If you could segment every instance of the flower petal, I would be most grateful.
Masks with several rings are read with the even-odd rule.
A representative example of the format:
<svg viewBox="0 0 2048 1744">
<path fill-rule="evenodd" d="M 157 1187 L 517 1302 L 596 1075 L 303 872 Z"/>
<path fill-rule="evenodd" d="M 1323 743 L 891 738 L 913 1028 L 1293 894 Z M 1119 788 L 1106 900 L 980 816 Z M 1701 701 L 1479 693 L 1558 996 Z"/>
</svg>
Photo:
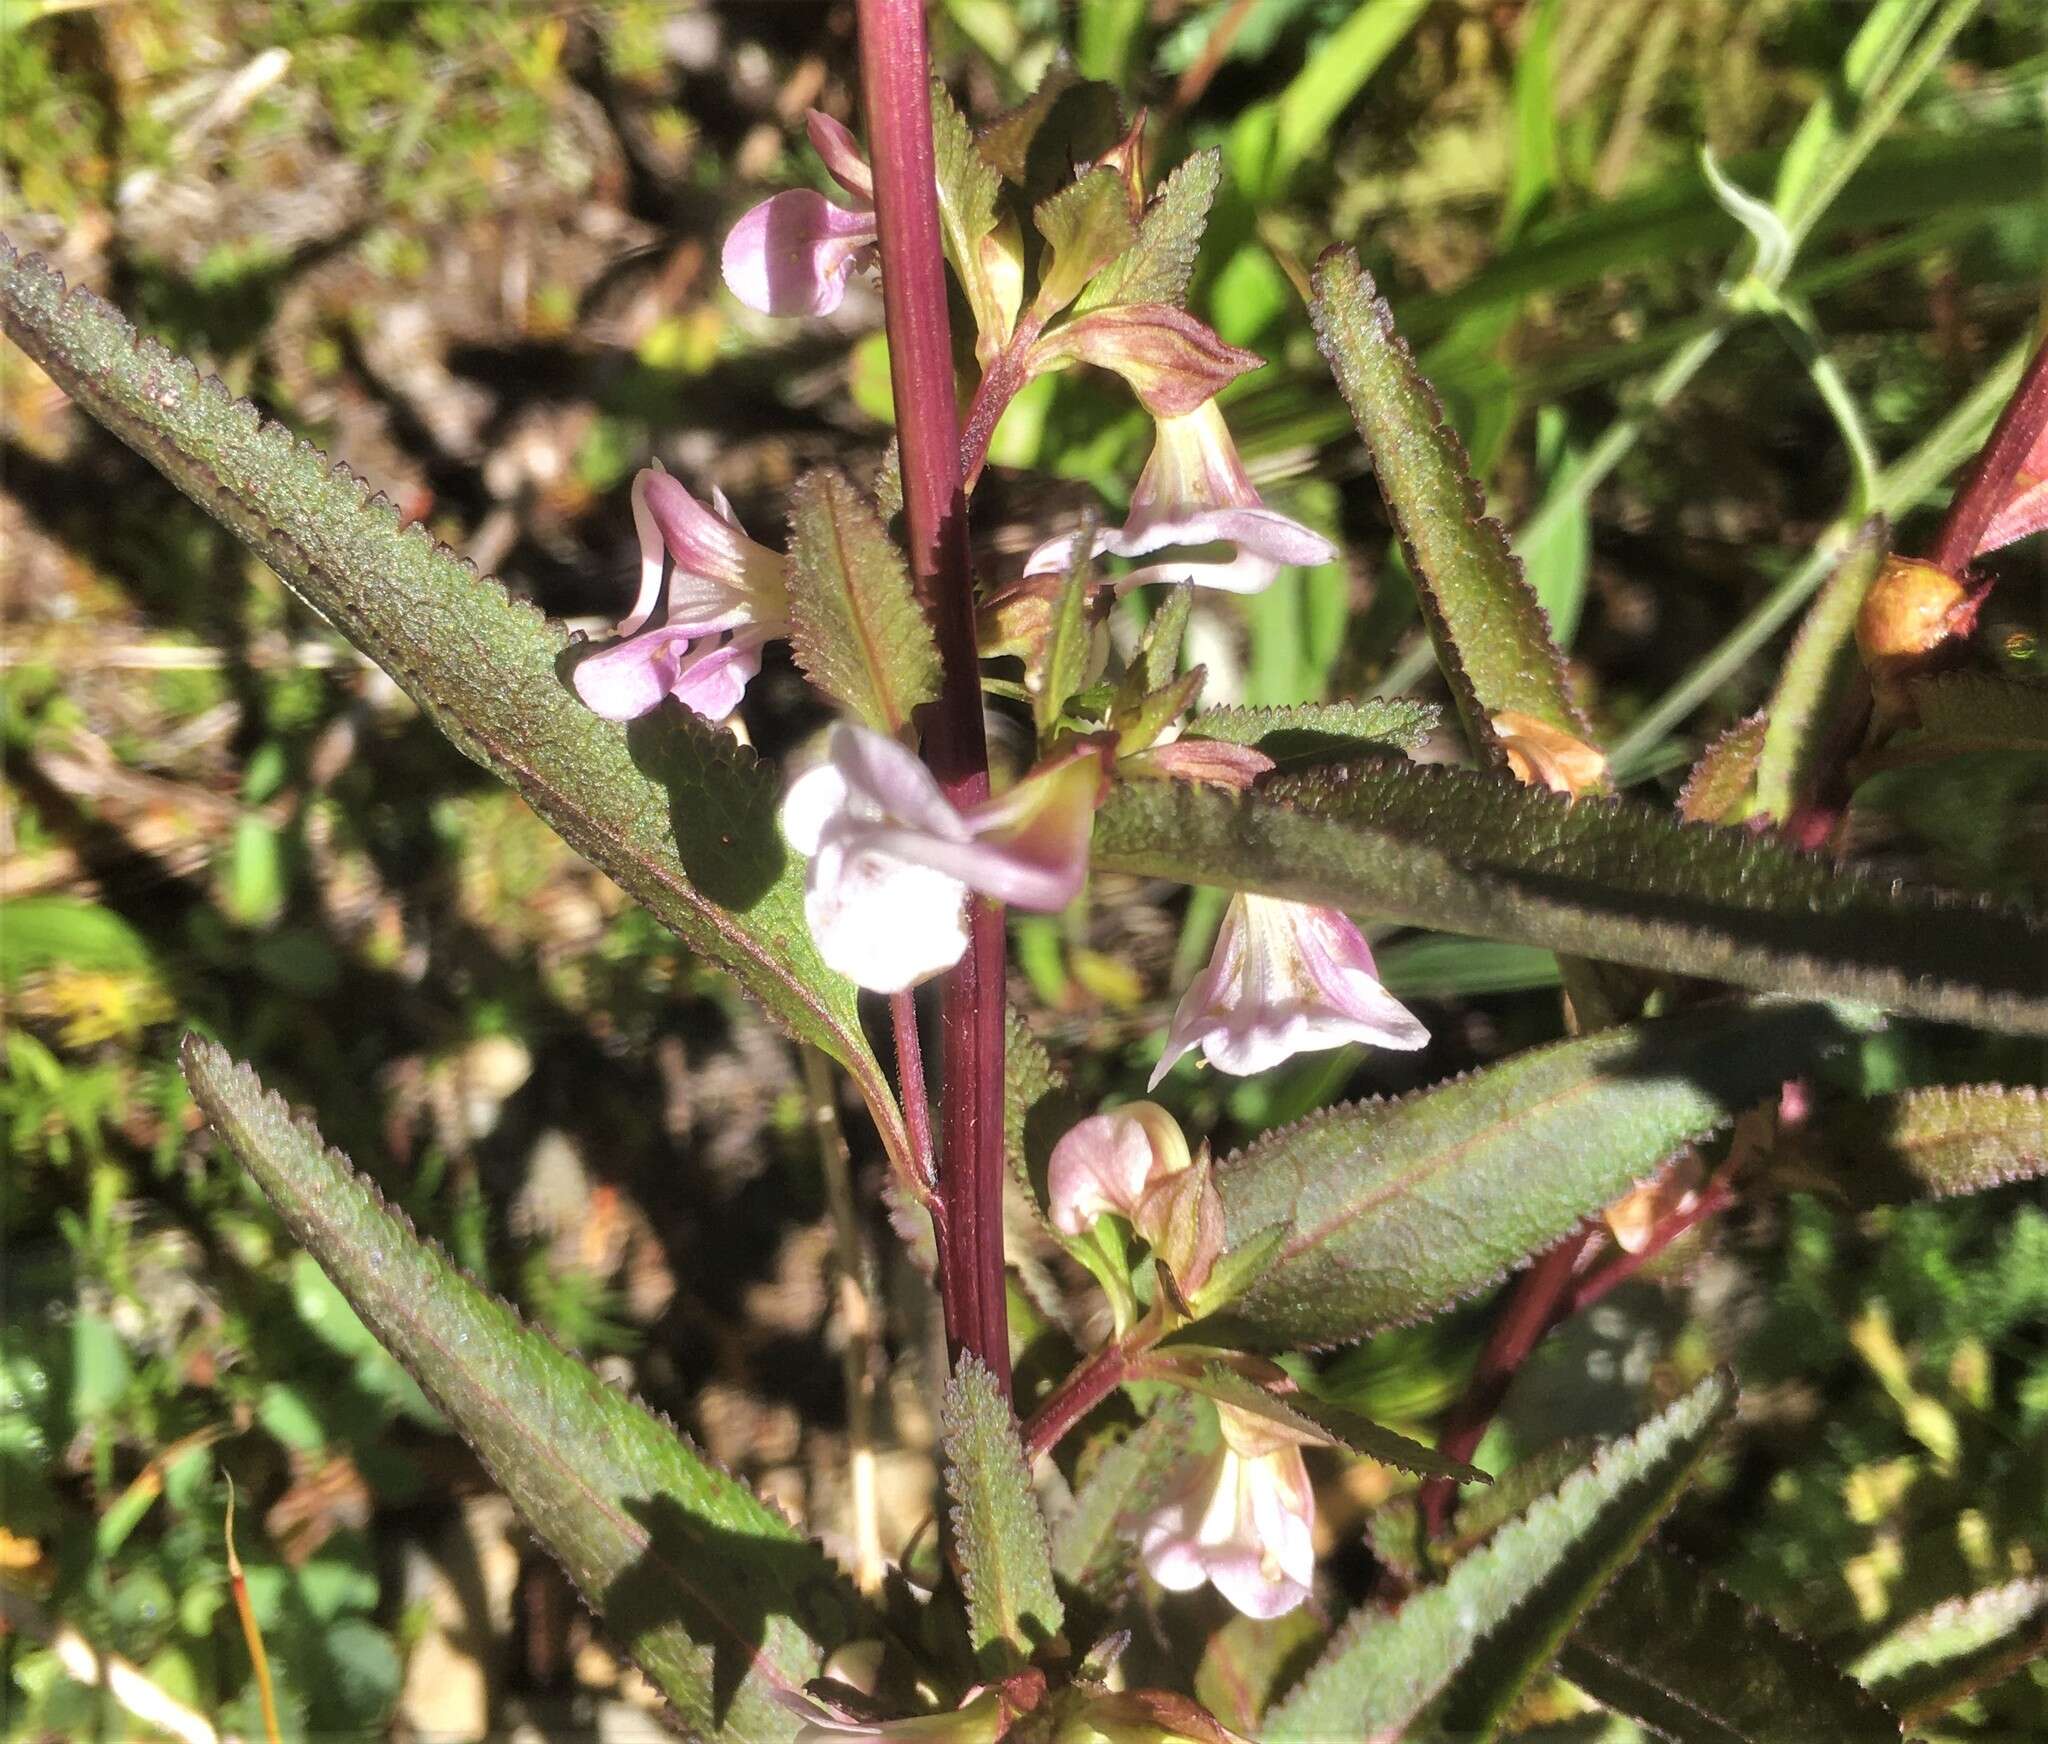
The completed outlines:
<svg viewBox="0 0 2048 1744">
<path fill-rule="evenodd" d="M 1048 1194 L 1051 1222 L 1069 1236 L 1083 1234 L 1099 1216 L 1112 1212 L 1130 1218 L 1150 1185 L 1191 1166 L 1187 1142 L 1170 1113 L 1154 1104 L 1142 1102 L 1084 1119 L 1067 1132 L 1055 1146 L 1048 1163 Z"/>
<path fill-rule="evenodd" d="M 853 814 L 873 823 L 887 822 L 946 839 L 964 842 L 970 834 L 969 826 L 942 793 L 934 776 L 914 752 L 880 732 L 844 721 L 833 726 L 826 742 L 826 756 L 845 776 Z"/>
<path fill-rule="evenodd" d="M 705 507 L 673 476 L 657 469 L 645 469 L 635 478 L 634 495 L 636 525 L 640 525 L 643 561 L 642 602 L 646 602 L 650 526 L 675 561 L 669 585 L 668 624 L 690 626 L 699 634 L 708 634 L 751 621 L 780 625 L 787 612 L 786 560 L 745 536 L 731 517 L 730 505 L 717 493 L 721 514 Z"/>
<path fill-rule="evenodd" d="M 713 723 L 725 720 L 742 702 L 746 686 L 760 671 L 768 632 L 751 628 L 734 634 L 723 642 L 692 654 L 680 664 L 670 692 L 682 703 Z"/>
<path fill-rule="evenodd" d="M 810 140 L 829 173 L 860 204 L 871 209 L 875 205 L 872 172 L 854 135 L 836 119 L 816 109 L 809 109 L 806 115 L 806 128 Z"/>
<path fill-rule="evenodd" d="M 809 862 L 804 914 L 823 961 L 859 986 L 881 993 L 899 992 L 957 963 L 967 946 L 966 887 L 956 879 L 863 846 L 827 842 Z"/>
<path fill-rule="evenodd" d="M 843 300 L 848 279 L 877 235 L 874 213 L 839 208 L 813 190 L 799 189 L 778 194 L 747 211 L 729 233 L 721 256 L 725 282 L 739 300 L 760 313 L 777 316 L 821 316 L 831 313 Z"/>
<path fill-rule="evenodd" d="M 586 706 L 606 719 L 624 722 L 652 711 L 672 689 L 689 645 L 698 633 L 687 627 L 662 627 L 629 638 L 579 661 L 570 674 L 572 686 Z"/>
</svg>

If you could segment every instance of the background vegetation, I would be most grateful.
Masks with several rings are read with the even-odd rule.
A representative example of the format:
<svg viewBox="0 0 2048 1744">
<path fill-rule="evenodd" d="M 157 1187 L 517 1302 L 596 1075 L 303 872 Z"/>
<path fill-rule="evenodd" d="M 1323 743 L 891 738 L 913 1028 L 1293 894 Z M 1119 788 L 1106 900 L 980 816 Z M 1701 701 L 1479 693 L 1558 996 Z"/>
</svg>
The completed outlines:
<svg viewBox="0 0 2048 1744">
<path fill-rule="evenodd" d="M 255 1059 L 472 1271 L 660 1405 L 829 1542 L 852 1532 L 829 1199 L 798 1059 L 758 1018 L 450 747 L 217 528 L 7 350 L 0 542 L 7 573 L 4 862 L 6 1324 L 0 1332 L 0 1583 L 239 1733 L 259 1732 L 221 1531 L 228 1498 L 293 1735 L 435 1734 L 530 1716 L 623 1729 L 646 1700 L 423 1400 L 197 1128 L 173 1055 L 187 1023 Z M 935 15 L 952 83 L 979 119 L 1027 94 L 1061 46 L 1154 111 L 1154 162 L 1221 143 L 1229 176 L 1193 306 L 1272 363 L 1232 395 L 1232 424 L 1274 499 L 1343 535 L 1351 560 L 1203 610 L 1200 657 L 1249 701 L 1343 695 L 1416 678 L 1412 602 L 1295 282 L 1328 241 L 1355 242 L 1439 385 L 1574 654 L 1577 679 L 1631 779 L 1673 787 L 1703 740 L 1757 705 L 1816 537 L 1861 502 L 1853 449 L 1783 325 L 1716 300 L 1741 234 L 1701 177 L 1701 143 L 1739 185 L 1767 191 L 1868 8 L 1829 0 L 948 1 Z M 800 123 L 807 104 L 851 118 L 849 7 L 17 0 L 0 15 L 7 228 L 327 448 L 516 589 L 597 628 L 624 607 L 635 557 L 624 487 L 651 454 L 771 532 L 787 482 L 817 459 L 880 460 L 888 398 L 871 294 L 823 324 L 757 324 L 718 285 L 722 230 L 764 189 L 815 178 Z M 1479 1464 L 1627 1425 L 1721 1359 L 1745 1382 L 1744 1435 L 1667 1536 L 1843 1660 L 1947 1596 L 2048 1572 L 2048 1216 L 2039 1189 L 1854 1217 L 1820 1193 L 1818 1169 L 1555 1338 L 1521 1380 Z M 2048 244 L 2048 46 L 2034 0 L 1985 0 L 1823 215 L 1793 281 L 1878 458 L 1906 454 L 2040 318 Z M 1181 1089 L 1185 1119 L 1229 1142 L 1333 1095 L 1399 1090 L 1559 1033 L 1554 962 L 1537 952 L 1408 934 L 1383 942 L 1386 977 L 1439 1037 L 1428 1057 L 1324 1055 L 1261 1079 Z M 1215 918 L 1137 886 L 1102 891 L 1093 932 L 1021 922 L 1016 966 L 1056 1031 L 1143 1066 Z M 1856 847 L 1931 880 L 2039 897 L 2048 877 L 2048 765 L 1989 752 L 1864 790 Z M 1134 477 L 1147 422 L 1080 378 L 1033 386 L 1000 431 L 975 533 L 992 567 L 1015 562 L 1057 516 Z M 880 1211 L 870 1135 L 855 1122 L 857 1218 L 889 1317 L 879 1461 L 884 1543 L 906 1543 L 930 1506 L 933 1330 Z M 1484 1308 L 1335 1357 L 1325 1380 L 1363 1410 L 1417 1428 L 1456 1396 L 1487 1324 Z M 2035 1045 L 1899 1024 L 1841 1065 L 1845 1088 L 2048 1076 Z M 8 1737 L 123 1736 L 129 1726 L 19 1625 L 6 1633 Z M 2035 671 L 2048 600 L 2037 544 L 2006 552 L 1979 646 L 2017 676 Z M 2022 1739 L 2048 1730 L 2041 1661 L 1961 1709 L 1957 1733 Z M 1355 1469 L 1322 1511 L 1341 1579 L 1367 1579 L 1361 1518 L 1384 1495 Z M 776 748 L 818 718 L 786 666 L 756 689 L 748 728 Z M 1571 493 L 1572 468 L 1619 452 L 1592 492 Z"/>
</svg>

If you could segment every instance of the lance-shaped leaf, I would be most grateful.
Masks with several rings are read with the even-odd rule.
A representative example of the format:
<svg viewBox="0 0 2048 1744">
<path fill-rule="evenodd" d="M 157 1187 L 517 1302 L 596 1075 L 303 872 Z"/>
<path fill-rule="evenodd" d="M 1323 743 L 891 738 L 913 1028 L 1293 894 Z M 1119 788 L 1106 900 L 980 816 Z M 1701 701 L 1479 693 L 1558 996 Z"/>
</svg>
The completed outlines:
<svg viewBox="0 0 2048 1744">
<path fill-rule="evenodd" d="M 1747 809 L 1769 724 L 1767 717 L 1760 713 L 1747 718 L 1724 731 L 1704 751 L 1691 770 L 1679 794 L 1676 809 L 1684 822 L 1718 824 L 1737 822 Z"/>
<path fill-rule="evenodd" d="M 2048 1580 L 2030 1577 L 1950 1601 L 1908 1620 L 1859 1656 L 1850 1669 L 1857 1678 L 1914 1724 L 1922 1723 L 1984 1689 L 1990 1688 L 2048 1651 Z"/>
<path fill-rule="evenodd" d="M 626 729 L 598 718 L 576 700 L 557 670 L 570 638 L 365 490 L 363 484 L 152 341 L 143 340 L 98 297 L 74 293 L 38 257 L 22 258 L 0 238 L 0 316 L 8 333 L 82 406 L 265 559 L 304 601 L 385 669 L 464 753 L 514 785 L 542 817 L 694 949 L 726 966 L 790 1031 L 834 1056 L 859 1078 L 893 1145 L 902 1145 L 885 1081 L 861 1034 L 852 985 L 819 961 L 802 914 L 802 867 L 783 847 L 775 822 L 777 781 L 751 754 L 685 711 L 665 710 Z"/>
<path fill-rule="evenodd" d="M 1070 700 L 1086 681 L 1095 628 L 1088 607 L 1093 564 L 1084 557 L 1061 579 L 1048 631 L 1038 660 L 1027 660 L 1027 688 L 1032 691 L 1033 719 L 1041 740 L 1049 738 Z M 1085 552 L 1093 548 L 1093 527 L 1084 528 L 1077 550 Z"/>
<path fill-rule="evenodd" d="M 1852 753 L 1855 745 L 1828 745 L 1825 735 L 1849 689 L 1861 677 L 1855 644 L 1855 621 L 1865 595 L 1886 555 L 1886 528 L 1880 519 L 1867 524 L 1841 557 L 1795 637 L 1765 713 L 1766 725 L 1756 771 L 1756 809 L 1773 818 L 1786 821 L 1810 792 L 1828 756 Z"/>
<path fill-rule="evenodd" d="M 1608 1028 L 1586 1037 L 1523 1052 L 1498 1065 L 1404 1099 L 1332 1108 L 1255 1141 L 1216 1168 L 1229 1246 L 1278 1221 L 1289 1234 L 1259 1278 L 1225 1314 L 1231 1331 L 1249 1342 L 1277 1348 L 1335 1344 L 1430 1315 L 1489 1285 L 1654 1172 L 1676 1147 L 1712 1133 L 1791 1075 L 1810 1068 L 1842 1031 L 1826 1007 L 1730 1003 L 1675 1018 Z"/>
<path fill-rule="evenodd" d="M 1421 925 L 1776 991 L 1859 1000 L 1904 1012 L 2032 1033 L 2048 1032 L 2048 988 L 2039 972 L 2048 924 L 2023 911 L 1877 878 L 1740 831 L 1700 828 L 1631 801 L 1577 802 L 1476 773 L 1380 762 L 1271 779 L 1247 796 L 1154 782 L 1115 788 L 1095 822 L 1092 857 L 1098 867 L 1330 904 L 1382 920 Z"/>
<path fill-rule="evenodd" d="M 1136 1542 L 1129 1523 L 1165 1499 L 1179 1470 L 1196 1451 L 1203 1414 L 1186 1394 L 1178 1393 L 1159 1405 L 1133 1433 L 1101 1455 L 1079 1483 L 1072 1507 L 1058 1519 L 1052 1537 L 1054 1565 L 1061 1580 L 1099 1600 L 1106 1599 L 1127 1574 L 1136 1558 Z"/>
<path fill-rule="evenodd" d="M 984 245 L 996 231 L 999 179 L 944 85 L 934 78 L 931 97 L 937 202 L 944 249 L 960 280 L 983 341 L 1001 345 L 1010 336 L 1015 310 L 990 272 Z"/>
<path fill-rule="evenodd" d="M 1390 748 L 1408 751 L 1418 750 L 1436 727 L 1439 716 L 1436 706 L 1403 698 L 1372 698 L 1337 703 L 1263 706 L 1229 705 L 1203 711 L 1186 722 L 1187 737 L 1218 740 L 1255 747 L 1283 767 L 1357 757 Z"/>
<path fill-rule="evenodd" d="M 1351 251 L 1330 250 L 1313 271 L 1317 334 L 1373 460 L 1375 475 L 1408 555 L 1432 641 L 1474 745 L 1498 765 L 1506 764 L 1490 723 L 1493 715 L 1510 710 L 1583 740 L 1589 731 L 1569 696 L 1563 659 L 1553 642 L 1548 621 L 1498 522 L 1487 516 L 1463 448 L 1404 342 L 1395 333 L 1390 311 Z"/>
<path fill-rule="evenodd" d="M 1982 1191 L 2048 1173 L 2048 1094 L 2036 1087 L 1985 1084 L 1915 1089 L 1888 1095 L 1833 1112 L 1821 1132 L 1832 1163 L 1830 1178 L 1856 1205 L 1875 1205 L 1922 1197 L 1946 1197 Z"/>
<path fill-rule="evenodd" d="M 195 1098 L 214 1128 L 256 1180 L 293 1236 L 308 1249 L 366 1324 L 460 1430 L 492 1476 L 696 1736 L 736 1743 L 790 1738 L 797 1724 L 781 1699 L 799 1691 L 833 1649 L 878 1627 L 853 1589 L 817 1548 L 668 1425 L 523 1322 L 512 1308 L 483 1291 L 385 1204 L 374 1187 L 218 1046 L 188 1035 L 181 1058 Z"/>
<path fill-rule="evenodd" d="M 1091 280 L 1076 303 L 1078 312 L 1125 303 L 1184 304 L 1211 207 L 1221 180 L 1222 152 L 1212 147 L 1189 156 L 1168 177 L 1146 207 L 1131 247 Z"/>
<path fill-rule="evenodd" d="M 1034 305 L 1041 318 L 1048 318 L 1074 300 L 1088 279 L 1131 247 L 1135 233 L 1122 176 L 1112 167 L 1098 165 L 1044 200 L 1033 210 L 1034 221 L 1048 248 Z"/>
<path fill-rule="evenodd" d="M 1306 1679 L 1266 1718 L 1264 1744 L 1341 1738 L 1366 1741 L 1455 1737 L 1462 1744 L 1492 1737 L 1514 1696 L 1549 1660 L 1577 1615 L 1648 1536 L 1690 1479 L 1733 1399 L 1726 1381 L 1710 1377 L 1634 1434 L 1608 1448 L 1453 1569 L 1442 1585 L 1414 1594 L 1392 1613 L 1364 1608 L 1343 1627 Z"/>
<path fill-rule="evenodd" d="M 1901 1722 L 1853 1678 L 1684 1558 L 1653 1544 L 1646 1547 L 1624 1568 L 1578 1624 L 1559 1656 L 1559 1670 L 1605 1706 L 1634 1718 L 1673 1744 L 1778 1744 L 1787 1738 L 1872 1741 L 1899 1736 Z"/>
<path fill-rule="evenodd" d="M 1065 1612 L 1055 1589 L 1047 1526 L 1034 1494 L 1015 1416 L 991 1373 L 976 1356 L 963 1357 L 946 1389 L 941 1418 L 954 1541 L 960 1564 L 972 1643 L 987 1675 L 1015 1670 L 1060 1632 Z"/>
<path fill-rule="evenodd" d="M 802 477 L 792 493 L 789 601 L 794 655 L 808 677 L 831 698 L 875 730 L 894 737 L 909 723 L 912 710 L 938 696 L 940 667 L 935 639 L 915 595 L 905 561 L 870 503 L 850 481 L 834 470 L 822 469 Z"/>
</svg>

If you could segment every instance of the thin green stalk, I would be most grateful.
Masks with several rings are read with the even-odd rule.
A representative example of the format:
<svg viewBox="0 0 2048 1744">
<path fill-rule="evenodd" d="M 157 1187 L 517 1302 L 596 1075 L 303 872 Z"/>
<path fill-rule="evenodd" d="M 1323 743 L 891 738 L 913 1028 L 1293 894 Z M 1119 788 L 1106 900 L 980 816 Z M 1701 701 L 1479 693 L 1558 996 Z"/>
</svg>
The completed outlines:
<svg viewBox="0 0 2048 1744">
<path fill-rule="evenodd" d="M 1674 688 L 1657 702 L 1611 750 L 1617 780 L 1640 777 L 1645 761 L 1664 736 L 1742 667 L 1798 610 L 1825 580 L 1860 525 L 1860 517 L 1844 514 L 1831 523 L 1804 560 Z M 2029 348 L 2023 343 L 2010 349 L 1976 387 L 1920 445 L 1879 475 L 1869 508 L 1895 521 L 1977 447 L 2017 383 Z"/>
</svg>

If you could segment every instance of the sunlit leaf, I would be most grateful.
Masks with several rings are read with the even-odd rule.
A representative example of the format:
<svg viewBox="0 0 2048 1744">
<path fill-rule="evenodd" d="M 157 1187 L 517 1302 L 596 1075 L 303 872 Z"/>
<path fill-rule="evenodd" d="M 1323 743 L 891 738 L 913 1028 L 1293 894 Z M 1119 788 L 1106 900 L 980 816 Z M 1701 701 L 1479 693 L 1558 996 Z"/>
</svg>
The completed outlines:
<svg viewBox="0 0 2048 1744">
<path fill-rule="evenodd" d="M 1727 1382 L 1709 1377 L 1630 1437 L 1611 1445 L 1453 1569 L 1442 1584 L 1413 1594 L 1395 1611 L 1362 1608 L 1343 1626 L 1307 1678 L 1267 1717 L 1263 1744 L 1329 1740 L 1457 1739 L 1460 1744 L 1491 1738 L 1516 1694 L 1550 1659 L 1575 1620 L 1677 1500 L 1733 1402 Z"/>
<path fill-rule="evenodd" d="M 1191 717 L 1183 730 L 1188 737 L 1226 741 L 1258 748 L 1282 767 L 1369 754 L 1376 749 L 1419 749 L 1438 724 L 1437 707 L 1403 698 L 1370 698 L 1354 702 L 1266 706 L 1231 705 L 1206 710 Z"/>
<path fill-rule="evenodd" d="M 1078 1485 L 1073 1506 L 1057 1520 L 1052 1537 L 1054 1564 L 1061 1579 L 1098 1598 L 1106 1597 L 1126 1575 L 1136 1555 L 1128 1525 L 1131 1519 L 1164 1501 L 1177 1473 L 1197 1449 L 1196 1436 L 1202 1413 L 1183 1392 L 1161 1404 L 1134 1432 L 1099 1456 Z"/>
<path fill-rule="evenodd" d="M 1034 211 L 1034 221 L 1047 246 L 1048 258 L 1042 266 L 1039 289 L 1033 304 L 1042 315 L 1054 313 L 1070 304 L 1090 278 L 1129 249 L 1135 238 L 1124 180 L 1114 168 L 1101 165 L 1086 172 L 1039 204 Z"/>
<path fill-rule="evenodd" d="M 1183 307 L 1208 216 L 1222 173 L 1222 152 L 1212 148 L 1192 154 L 1175 168 L 1146 207 L 1130 249 L 1092 278 L 1076 303 L 1077 312 L 1118 304 L 1159 303 Z"/>
<path fill-rule="evenodd" d="M 1916 1724 L 1941 1713 L 1980 1690 L 1989 1688 L 2048 1651 L 2048 1581 L 2030 1577 L 1950 1601 L 1906 1621 L 1860 1655 L 1850 1668 L 1853 1675 Z"/>
<path fill-rule="evenodd" d="M 1828 1176 L 1855 1204 L 1878 1204 L 1919 1197 L 1946 1197 L 1982 1191 L 2048 1173 L 2048 1093 L 2036 1087 L 1980 1084 L 1914 1089 L 1831 1111 L 1818 1136 L 1833 1163 Z"/>
<path fill-rule="evenodd" d="M 216 1131 L 258 1182 L 292 1235 L 314 1255 L 358 1314 L 460 1430 L 490 1474 L 695 1734 L 724 1741 L 787 1739 L 797 1726 L 781 1699 L 800 1691 L 831 1650 L 876 1628 L 857 1595 L 820 1551 L 662 1420 L 522 1321 L 513 1309 L 479 1288 L 385 1204 L 374 1187 L 219 1047 L 188 1036 L 181 1056 L 193 1094 Z"/>
</svg>

